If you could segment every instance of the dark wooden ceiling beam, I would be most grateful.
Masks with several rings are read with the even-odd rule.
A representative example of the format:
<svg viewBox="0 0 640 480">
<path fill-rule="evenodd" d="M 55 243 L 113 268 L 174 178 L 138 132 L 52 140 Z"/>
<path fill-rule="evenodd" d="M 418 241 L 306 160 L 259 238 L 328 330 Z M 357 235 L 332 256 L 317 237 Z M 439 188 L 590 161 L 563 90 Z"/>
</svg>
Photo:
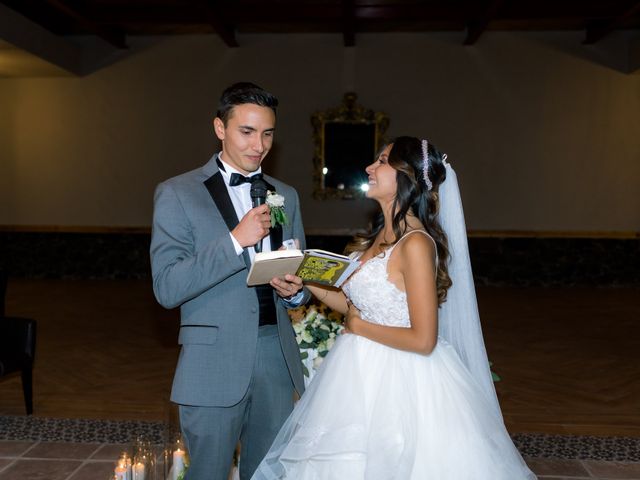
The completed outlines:
<svg viewBox="0 0 640 480">
<path fill-rule="evenodd" d="M 471 14 L 462 7 L 460 2 L 374 3 L 367 0 L 346 0 L 342 2 L 316 3 L 287 0 L 269 1 L 263 0 L 249 1 L 193 0 L 181 2 L 160 2 L 151 9 L 142 2 L 108 2 L 102 0 L 72 3 L 79 14 L 102 25 L 117 25 L 124 31 L 139 33 L 169 33 L 173 30 L 180 31 L 184 27 L 213 28 L 226 44 L 232 46 L 237 44 L 237 31 L 261 29 L 274 32 L 303 31 L 342 31 L 345 43 L 355 42 L 355 32 L 396 31 L 415 31 L 419 29 L 468 30 L 466 43 L 474 43 L 490 26 L 532 30 L 538 25 L 562 29 L 562 25 L 570 25 L 570 29 L 584 28 L 586 18 L 614 18 L 605 2 L 593 0 L 550 0 L 502 2 L 495 0 L 483 0 L 484 9 Z M 466 1 L 467 8 L 477 10 L 476 3 Z M 57 31 L 64 31 L 70 28 L 60 25 Z M 71 0 L 45 0 L 51 3 Z M 499 15 L 492 11 L 499 5 Z"/>
<path fill-rule="evenodd" d="M 41 25 L 29 19 L 18 12 L 0 3 L 0 38 L 21 49 L 41 59 L 76 75 L 82 74 L 82 60 L 83 52 L 80 46 L 63 37 L 56 35 Z"/>
<path fill-rule="evenodd" d="M 570 20 L 578 18 L 600 18 L 607 15 L 611 10 L 611 3 L 606 1 L 598 0 L 561 0 L 544 1 L 538 0 L 533 2 L 518 0 L 506 2 L 501 8 L 500 16 L 508 19 L 537 20 L 543 20 L 552 19 L 559 20 L 566 19 Z"/>
<path fill-rule="evenodd" d="M 124 33 L 106 27 L 86 17 L 67 5 L 63 0 L 45 0 L 47 4 L 48 4 L 60 12 L 74 20 L 81 28 L 89 33 L 96 35 L 115 47 L 119 49 L 127 49 L 126 38 Z"/>
<path fill-rule="evenodd" d="M 476 19 L 469 22 L 467 26 L 467 35 L 463 43 L 465 45 L 471 45 L 475 44 L 494 18 L 495 18 L 502 5 L 504 4 L 504 0 L 489 0 L 483 13 Z"/>
<path fill-rule="evenodd" d="M 230 2 L 219 5 L 218 12 L 229 23 L 283 23 L 306 23 L 333 22 L 339 24 L 344 14 L 343 4 L 320 5 L 292 3 L 260 3 L 249 6 Z M 124 24 L 128 23 L 171 24 L 202 24 L 207 23 L 199 9 L 167 5 L 160 6 L 150 9 L 123 4 L 118 6 L 100 5 L 88 5 L 84 11 L 93 18 L 98 18 L 105 23 Z M 460 12 L 454 7 L 415 5 L 370 6 L 355 3 L 353 1 L 353 16 L 355 20 L 394 20 L 409 21 L 418 18 L 433 18 L 453 21 L 460 19 Z"/>
<path fill-rule="evenodd" d="M 234 2 L 216 3 L 216 14 L 227 23 L 236 25 L 245 24 L 291 23 L 314 24 L 325 22 L 332 22 L 339 26 L 344 14 L 343 3 L 321 4 L 310 4 L 290 1 L 273 3 L 262 1 L 249 4 Z M 186 1 L 185 6 L 164 4 L 156 6 L 152 9 L 130 4 L 89 4 L 82 8 L 83 13 L 104 23 L 117 24 L 142 24 L 159 25 L 166 24 L 183 25 L 208 23 L 200 8 L 189 8 Z M 372 5 L 352 0 L 355 23 L 373 21 L 398 21 L 403 22 L 420 21 L 462 23 L 464 16 L 456 2 L 408 4 Z M 518 21 L 523 20 L 574 20 L 589 17 L 596 17 L 606 11 L 590 4 L 583 5 L 572 3 L 568 6 L 561 2 L 556 6 L 542 9 L 527 9 L 518 2 L 507 2 L 500 8 L 501 19 Z"/>
<path fill-rule="evenodd" d="M 229 47 L 238 47 L 239 45 L 236 38 L 233 26 L 230 26 L 225 15 L 224 14 L 218 1 L 214 0 L 205 0 L 200 2 L 205 10 L 208 23 L 209 23 L 216 33 L 224 42 Z"/>
<path fill-rule="evenodd" d="M 345 47 L 350 47 L 355 46 L 355 9 L 354 0 L 342 0 L 342 12 L 343 34 L 343 42 Z"/>
<path fill-rule="evenodd" d="M 624 26 L 629 19 L 640 14 L 640 2 L 638 2 L 621 15 L 615 18 L 605 22 L 596 22 L 586 27 L 586 35 L 583 44 L 594 44 L 615 30 Z"/>
<path fill-rule="evenodd" d="M 361 20 L 412 20 L 429 19 L 451 21 L 460 19 L 460 9 L 454 5 L 449 6 L 417 4 L 379 5 L 361 5 L 356 6 L 356 17 Z"/>
</svg>

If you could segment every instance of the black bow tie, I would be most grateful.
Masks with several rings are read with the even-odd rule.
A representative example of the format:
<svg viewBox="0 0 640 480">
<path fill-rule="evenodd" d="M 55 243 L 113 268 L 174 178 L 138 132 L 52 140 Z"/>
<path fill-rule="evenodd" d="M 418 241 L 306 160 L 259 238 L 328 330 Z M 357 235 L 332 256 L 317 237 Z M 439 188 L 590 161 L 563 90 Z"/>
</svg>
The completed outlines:
<svg viewBox="0 0 640 480">
<path fill-rule="evenodd" d="M 244 183 L 252 183 L 257 180 L 263 178 L 263 174 L 259 173 L 249 177 L 246 177 L 240 174 L 236 173 L 232 173 L 230 179 L 229 185 L 233 187 L 240 185 Z"/>
</svg>

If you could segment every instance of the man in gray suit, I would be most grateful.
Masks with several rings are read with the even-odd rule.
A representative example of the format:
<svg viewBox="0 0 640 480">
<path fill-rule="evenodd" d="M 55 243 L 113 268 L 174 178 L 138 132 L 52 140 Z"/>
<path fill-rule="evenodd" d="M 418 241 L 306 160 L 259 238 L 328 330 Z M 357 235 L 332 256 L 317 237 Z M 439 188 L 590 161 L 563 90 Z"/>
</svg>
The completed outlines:
<svg viewBox="0 0 640 480">
<path fill-rule="evenodd" d="M 178 341 L 181 349 L 170 399 L 179 405 L 180 423 L 191 461 L 186 480 L 223 480 L 227 478 L 237 441 L 241 442 L 240 476 L 248 480 L 268 450 L 281 425 L 293 409 L 294 387 L 300 395 L 304 388 L 300 354 L 286 310 L 307 300 L 308 294 L 297 276 L 287 275 L 285 280 L 273 279 L 270 285 L 247 287 L 246 280 L 257 243 L 264 251 L 277 250 L 286 239 L 298 239 L 304 249 L 304 235 L 297 193 L 293 188 L 261 172 L 261 163 L 271 148 L 275 127 L 276 98 L 253 83 L 238 83 L 223 92 L 213 127 L 223 146 L 204 166 L 161 183 L 155 193 L 153 226 L 150 250 L 154 292 L 159 303 L 168 308 L 180 307 L 181 325 Z M 288 223 L 271 228 L 268 205 L 252 206 L 250 191 L 252 182 L 262 177 L 269 187 L 284 197 Z"/>
</svg>

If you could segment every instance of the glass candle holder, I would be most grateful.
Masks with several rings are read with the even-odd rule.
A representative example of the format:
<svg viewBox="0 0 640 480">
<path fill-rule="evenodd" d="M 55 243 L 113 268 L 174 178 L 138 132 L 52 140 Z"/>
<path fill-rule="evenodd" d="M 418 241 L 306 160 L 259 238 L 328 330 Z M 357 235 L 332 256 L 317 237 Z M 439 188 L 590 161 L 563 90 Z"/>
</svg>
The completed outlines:
<svg viewBox="0 0 640 480">
<path fill-rule="evenodd" d="M 133 450 L 132 473 L 132 480 L 157 480 L 157 455 L 150 440 L 145 435 L 138 435 L 134 441 Z"/>
<path fill-rule="evenodd" d="M 168 419 L 165 431 L 165 447 L 163 453 L 163 466 L 164 480 L 182 480 L 189 464 L 189 460 L 182 436 L 179 424 L 179 420 L 178 407 L 174 404 L 169 404 Z"/>
</svg>

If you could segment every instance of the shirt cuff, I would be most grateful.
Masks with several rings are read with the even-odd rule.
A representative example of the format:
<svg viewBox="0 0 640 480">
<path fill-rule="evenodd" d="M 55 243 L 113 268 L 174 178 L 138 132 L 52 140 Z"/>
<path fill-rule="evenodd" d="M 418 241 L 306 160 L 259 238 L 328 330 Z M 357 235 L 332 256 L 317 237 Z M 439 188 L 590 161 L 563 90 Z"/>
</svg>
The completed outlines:
<svg viewBox="0 0 640 480">
<path fill-rule="evenodd" d="M 244 249 L 243 248 L 235 238 L 231 232 L 229 232 L 229 234 L 233 243 L 237 256 L 242 254 Z"/>
<path fill-rule="evenodd" d="M 283 303 L 284 303 L 286 308 L 289 309 L 297 308 L 299 306 L 303 303 L 304 295 L 304 291 L 302 288 L 298 293 L 293 296 L 289 298 L 282 298 Z"/>
</svg>

